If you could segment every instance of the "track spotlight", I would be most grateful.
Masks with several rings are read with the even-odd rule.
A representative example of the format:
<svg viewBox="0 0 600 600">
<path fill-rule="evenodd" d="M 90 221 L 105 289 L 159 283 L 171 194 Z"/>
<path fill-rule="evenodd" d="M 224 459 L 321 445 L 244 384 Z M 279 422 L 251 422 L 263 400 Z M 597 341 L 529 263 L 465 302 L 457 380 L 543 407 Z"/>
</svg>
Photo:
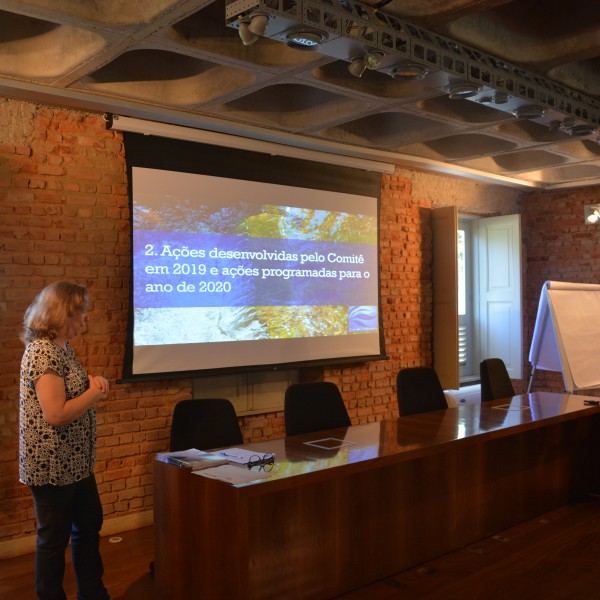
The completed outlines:
<svg viewBox="0 0 600 600">
<path fill-rule="evenodd" d="M 374 51 L 369 51 L 364 55 L 363 60 L 367 68 L 371 70 L 375 70 L 379 67 L 384 56 L 382 52 Z"/>
<path fill-rule="evenodd" d="M 590 205 L 584 205 L 584 223 L 589 224 L 600 225 L 600 204 L 594 204 Z"/>
<path fill-rule="evenodd" d="M 269 17 L 263 13 L 257 12 L 245 17 L 240 17 L 239 22 L 239 35 L 243 44 L 247 46 L 255 43 L 259 38 L 261 36 L 265 35 L 267 29 Z"/>
<path fill-rule="evenodd" d="M 413 63 L 408 63 L 394 67 L 391 74 L 394 79 L 401 80 L 418 80 L 427 76 L 430 71 L 426 66 Z"/>
<path fill-rule="evenodd" d="M 353 58 L 348 66 L 348 71 L 355 77 L 360 78 L 363 74 L 367 68 L 364 59 L 360 57 Z"/>
<path fill-rule="evenodd" d="M 358 56 L 351 59 L 348 68 L 349 72 L 354 76 L 358 78 L 362 76 L 366 69 L 373 70 L 377 69 L 381 64 L 384 54 L 378 51 L 369 51 L 362 56 Z"/>
<path fill-rule="evenodd" d="M 568 133 L 573 136 L 580 137 L 584 137 L 592 135 L 596 132 L 597 128 L 590 124 L 581 124 L 579 125 L 575 125 L 568 130 Z"/>
<path fill-rule="evenodd" d="M 546 112 L 546 110 L 543 106 L 535 105 L 526 105 L 520 107 L 513 111 L 513 113 L 517 118 L 530 120 L 542 118 Z"/>
<path fill-rule="evenodd" d="M 474 84 L 466 83 L 464 84 L 456 84 L 449 87 L 447 91 L 450 99 L 464 99 L 469 98 L 476 95 L 482 90 L 481 86 Z"/>
<path fill-rule="evenodd" d="M 316 51 L 320 49 L 322 43 L 326 41 L 328 37 L 328 34 L 316 29 L 304 27 L 297 27 L 289 30 L 284 33 L 283 38 L 291 49 L 292 48 L 305 51 Z"/>
<path fill-rule="evenodd" d="M 246 21 L 241 21 L 239 24 L 239 35 L 244 46 L 253 45 L 259 38 L 258 35 L 250 31 L 250 24 Z"/>
<path fill-rule="evenodd" d="M 597 130 L 596 126 L 592 124 L 577 124 L 575 117 L 567 117 L 562 122 L 558 120 L 552 120 L 548 125 L 549 129 L 554 130 L 558 130 L 566 133 L 569 135 L 576 137 L 586 137 L 595 134 Z"/>
<path fill-rule="evenodd" d="M 506 93 L 502 92 L 495 92 L 495 95 L 488 95 L 480 97 L 477 101 L 483 104 L 494 104 L 498 105 L 507 103 L 510 98 Z"/>
<path fill-rule="evenodd" d="M 265 35 L 267 29 L 269 18 L 267 14 L 256 13 L 251 16 L 251 21 L 249 25 L 249 31 L 256 35 L 261 36 Z"/>
</svg>

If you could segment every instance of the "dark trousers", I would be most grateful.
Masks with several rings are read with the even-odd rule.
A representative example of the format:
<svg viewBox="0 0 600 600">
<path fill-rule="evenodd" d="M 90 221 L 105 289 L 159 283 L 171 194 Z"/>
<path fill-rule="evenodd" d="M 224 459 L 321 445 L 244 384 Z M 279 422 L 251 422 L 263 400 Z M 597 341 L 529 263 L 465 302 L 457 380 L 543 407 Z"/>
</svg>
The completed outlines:
<svg viewBox="0 0 600 600">
<path fill-rule="evenodd" d="M 62 586 L 65 569 L 65 551 L 70 539 L 72 559 L 78 589 L 77 600 L 109 600 L 109 595 L 102 582 L 103 566 L 99 548 L 99 534 L 103 519 L 102 508 L 94 475 L 73 484 L 61 486 L 47 485 L 31 487 L 38 525 L 37 534 L 35 569 L 36 591 L 40 600 L 67 600 Z"/>
</svg>

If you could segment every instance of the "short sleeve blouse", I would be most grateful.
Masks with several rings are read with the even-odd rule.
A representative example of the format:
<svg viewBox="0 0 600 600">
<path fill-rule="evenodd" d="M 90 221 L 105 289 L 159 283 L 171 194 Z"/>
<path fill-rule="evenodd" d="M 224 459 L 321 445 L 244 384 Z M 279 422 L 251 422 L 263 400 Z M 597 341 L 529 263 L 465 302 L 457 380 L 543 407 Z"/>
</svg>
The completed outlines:
<svg viewBox="0 0 600 600">
<path fill-rule="evenodd" d="M 59 375 L 64 381 L 67 401 L 81 395 L 89 386 L 87 375 L 67 342 L 65 350 L 48 339 L 37 339 L 28 344 L 22 357 L 20 377 L 20 401 L 19 478 L 22 483 L 32 486 L 49 484 L 56 485 L 67 485 L 85 478 L 92 474 L 95 462 L 96 416 L 94 407 L 90 408 L 78 418 L 65 425 L 54 427 L 45 421 L 35 388 L 36 381 L 44 374 L 51 371 Z"/>
</svg>

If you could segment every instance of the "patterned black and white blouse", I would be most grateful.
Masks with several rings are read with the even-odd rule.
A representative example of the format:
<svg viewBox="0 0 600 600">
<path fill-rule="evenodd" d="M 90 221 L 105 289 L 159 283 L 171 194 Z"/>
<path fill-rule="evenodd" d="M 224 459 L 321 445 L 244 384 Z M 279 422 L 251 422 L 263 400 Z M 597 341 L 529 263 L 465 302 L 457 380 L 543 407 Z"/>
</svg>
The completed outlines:
<svg viewBox="0 0 600 600">
<path fill-rule="evenodd" d="M 40 376 L 49 371 L 54 372 L 64 379 L 67 401 L 82 394 L 89 386 L 87 375 L 68 343 L 65 350 L 50 340 L 40 339 L 28 343 L 22 358 L 20 377 L 20 405 L 19 476 L 21 482 L 31 486 L 50 484 L 55 485 L 69 485 L 92 475 L 95 461 L 96 425 L 95 407 L 91 407 L 82 415 L 68 424 L 56 427 L 50 425 L 44 419 L 41 406 L 36 395 L 35 385 Z"/>
</svg>

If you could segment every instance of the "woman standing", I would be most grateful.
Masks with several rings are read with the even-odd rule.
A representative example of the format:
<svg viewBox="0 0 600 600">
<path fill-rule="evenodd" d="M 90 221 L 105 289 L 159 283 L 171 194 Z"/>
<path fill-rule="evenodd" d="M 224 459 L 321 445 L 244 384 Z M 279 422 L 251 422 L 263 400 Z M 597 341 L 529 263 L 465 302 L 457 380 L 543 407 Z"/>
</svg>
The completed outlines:
<svg viewBox="0 0 600 600">
<path fill-rule="evenodd" d="M 104 519 L 94 474 L 96 433 L 95 402 L 108 398 L 109 382 L 102 376 L 88 376 L 73 352 L 69 340 L 86 331 L 89 296 L 86 288 L 69 282 L 58 282 L 48 286 L 39 293 L 25 313 L 22 339 L 26 346 L 22 360 L 20 376 L 20 448 L 19 471 L 20 481 L 31 487 L 37 520 L 37 537 L 35 567 L 36 591 L 40 600 L 67 600 L 62 586 L 65 568 L 65 551 L 70 540 L 79 600 L 108 600 L 109 595 L 102 581 L 103 565 L 99 550 L 99 533 Z"/>
</svg>

